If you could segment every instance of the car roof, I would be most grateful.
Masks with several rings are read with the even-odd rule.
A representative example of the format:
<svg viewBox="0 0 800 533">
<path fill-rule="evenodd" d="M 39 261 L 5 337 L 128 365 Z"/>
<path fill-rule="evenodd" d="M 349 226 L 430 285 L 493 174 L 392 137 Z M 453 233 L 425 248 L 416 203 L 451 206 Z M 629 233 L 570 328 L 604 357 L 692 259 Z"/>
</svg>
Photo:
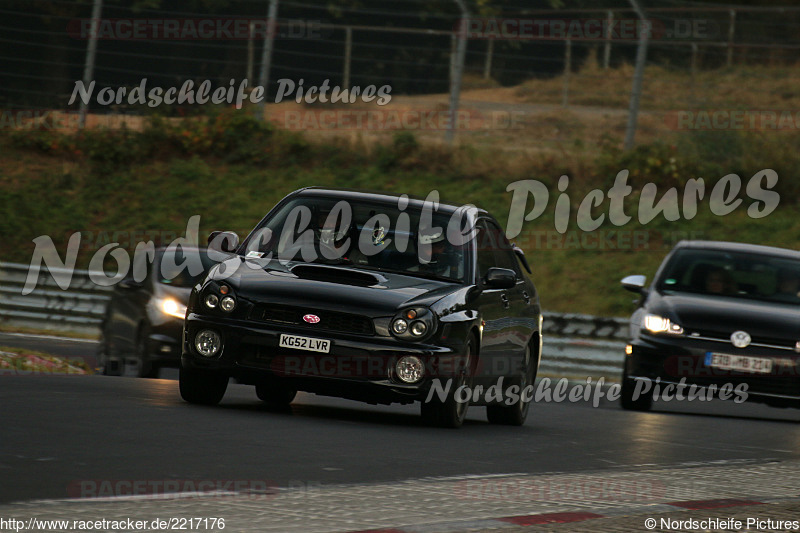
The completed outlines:
<svg viewBox="0 0 800 533">
<path fill-rule="evenodd" d="M 294 192 L 290 196 L 296 195 L 303 196 L 314 196 L 331 198 L 339 198 L 345 200 L 364 201 L 392 205 L 396 206 L 401 195 L 389 192 L 373 191 L 367 191 L 339 188 L 309 187 Z M 438 211 L 451 214 L 461 207 L 463 207 L 459 204 L 439 201 Z M 407 195 L 409 199 L 409 207 L 422 208 L 426 199 L 411 195 Z M 470 210 L 476 215 L 489 215 L 489 213 L 483 209 L 475 207 Z"/>
<path fill-rule="evenodd" d="M 800 251 L 783 248 L 768 246 L 744 243 L 721 241 L 711 241 L 693 240 L 691 241 L 680 241 L 675 247 L 675 249 L 689 249 L 710 250 L 730 252 L 750 253 L 775 256 L 790 259 L 800 260 Z"/>
</svg>

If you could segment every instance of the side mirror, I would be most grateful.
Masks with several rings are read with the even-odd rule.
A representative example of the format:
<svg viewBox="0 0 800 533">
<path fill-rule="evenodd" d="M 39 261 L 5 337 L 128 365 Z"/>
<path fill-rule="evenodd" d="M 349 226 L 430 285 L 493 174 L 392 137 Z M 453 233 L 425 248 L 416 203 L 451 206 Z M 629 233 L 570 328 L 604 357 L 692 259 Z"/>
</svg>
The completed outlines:
<svg viewBox="0 0 800 533">
<path fill-rule="evenodd" d="M 141 282 L 137 282 L 134 278 L 130 277 L 131 278 L 126 278 L 120 281 L 117 285 L 121 290 L 131 291 L 140 289 L 145 285 Z"/>
<path fill-rule="evenodd" d="M 516 284 L 516 272 L 510 269 L 494 267 L 489 268 L 484 278 L 484 284 L 486 288 L 499 289 L 508 289 L 513 288 Z"/>
<path fill-rule="evenodd" d="M 516 255 L 523 266 L 530 275 L 532 272 L 531 268 L 524 254 L 524 251 L 517 245 L 512 243 L 512 249 L 515 255 Z"/>
<path fill-rule="evenodd" d="M 621 280 L 622 286 L 627 290 L 637 293 L 642 293 L 646 282 L 646 276 L 642 275 L 632 275 L 628 276 Z"/>
<path fill-rule="evenodd" d="M 224 253 L 233 253 L 239 247 L 239 237 L 235 232 L 223 231 L 214 231 L 209 234 L 208 241 L 208 248 L 213 251 Z"/>
</svg>

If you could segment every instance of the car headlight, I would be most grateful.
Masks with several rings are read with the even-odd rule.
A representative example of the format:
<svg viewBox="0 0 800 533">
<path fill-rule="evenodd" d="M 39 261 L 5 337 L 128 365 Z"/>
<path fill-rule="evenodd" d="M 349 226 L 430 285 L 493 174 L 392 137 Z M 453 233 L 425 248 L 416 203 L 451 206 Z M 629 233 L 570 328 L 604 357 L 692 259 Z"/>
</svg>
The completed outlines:
<svg viewBox="0 0 800 533">
<path fill-rule="evenodd" d="M 198 333 L 195 338 L 195 348 L 203 357 L 213 357 L 219 352 L 222 346 L 222 341 L 220 336 L 215 330 L 205 329 Z"/>
<path fill-rule="evenodd" d="M 408 329 L 408 324 L 406 320 L 402 318 L 400 318 L 393 321 L 392 325 L 392 329 L 395 334 L 401 335 L 405 333 Z"/>
<path fill-rule="evenodd" d="M 402 356 L 397 362 L 395 366 L 395 373 L 400 380 L 406 383 L 414 383 L 420 381 L 423 377 L 425 373 L 424 365 L 421 359 L 415 356 Z"/>
<path fill-rule="evenodd" d="M 683 334 L 684 330 L 682 326 L 673 322 L 669 319 L 657 315 L 649 314 L 644 317 L 643 325 L 645 329 L 652 333 Z"/>
<path fill-rule="evenodd" d="M 419 336 L 417 337 L 424 335 L 427 331 L 428 327 L 424 322 L 420 321 L 415 321 L 411 327 L 411 331 L 412 335 Z"/>
<path fill-rule="evenodd" d="M 219 297 L 215 294 L 210 294 L 208 295 L 207 295 L 204 301 L 206 306 L 211 309 L 216 308 L 219 302 Z"/>
<path fill-rule="evenodd" d="M 235 308 L 236 304 L 235 299 L 230 296 L 225 296 L 220 302 L 220 309 L 226 312 L 231 312 Z"/>
<path fill-rule="evenodd" d="M 228 285 L 223 283 L 219 284 L 215 282 L 211 282 L 203 289 L 201 299 L 205 307 L 213 310 L 218 309 L 225 313 L 231 313 L 237 306 L 237 300 L 232 288 Z"/>
<path fill-rule="evenodd" d="M 435 330 L 435 319 L 434 314 L 427 308 L 418 307 L 403 310 L 393 317 L 391 324 L 391 330 L 392 334 L 399 338 L 414 341 L 419 341 Z"/>
<path fill-rule="evenodd" d="M 184 319 L 186 315 L 187 307 L 183 304 L 172 298 L 160 299 L 158 307 L 165 314 L 180 319 Z"/>
</svg>

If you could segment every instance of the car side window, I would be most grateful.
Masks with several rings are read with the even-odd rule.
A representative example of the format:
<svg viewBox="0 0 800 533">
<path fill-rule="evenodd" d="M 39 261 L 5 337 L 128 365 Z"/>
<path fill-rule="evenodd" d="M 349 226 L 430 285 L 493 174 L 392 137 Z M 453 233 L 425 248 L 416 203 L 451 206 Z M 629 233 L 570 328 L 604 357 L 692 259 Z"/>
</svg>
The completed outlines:
<svg viewBox="0 0 800 533">
<path fill-rule="evenodd" d="M 488 269 L 496 266 L 496 258 L 494 253 L 496 246 L 493 240 L 492 232 L 487 227 L 485 221 L 481 220 L 477 224 L 476 242 L 477 254 L 478 278 L 482 278 L 486 273 Z"/>
<path fill-rule="evenodd" d="M 502 230 L 498 225 L 489 220 L 488 224 L 489 232 L 494 236 L 495 248 L 495 262 L 497 267 L 513 270 L 516 274 L 517 278 L 521 279 L 521 272 L 518 261 L 510 243 Z"/>
</svg>

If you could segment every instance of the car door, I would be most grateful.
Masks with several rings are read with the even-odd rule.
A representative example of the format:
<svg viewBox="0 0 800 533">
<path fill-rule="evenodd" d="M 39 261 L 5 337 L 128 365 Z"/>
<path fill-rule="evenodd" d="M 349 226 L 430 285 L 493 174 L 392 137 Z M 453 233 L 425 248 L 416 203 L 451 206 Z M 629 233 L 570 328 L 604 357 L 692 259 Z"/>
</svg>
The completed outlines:
<svg viewBox="0 0 800 533">
<path fill-rule="evenodd" d="M 510 340 L 513 333 L 513 327 L 510 319 L 512 290 L 483 287 L 477 300 L 483 327 L 480 354 L 481 365 L 477 374 L 479 380 L 475 383 L 494 382 L 496 377 L 510 373 L 508 366 L 508 354 L 512 344 Z M 498 248 L 496 227 L 490 227 L 487 219 L 480 219 L 477 224 L 476 242 L 477 256 L 477 265 L 476 278 L 479 284 L 490 267 L 498 267 Z"/>
<path fill-rule="evenodd" d="M 538 309 L 534 309 L 533 302 L 536 295 L 532 293 L 532 289 L 524 278 L 520 265 L 512 246 L 499 226 L 494 220 L 488 220 L 487 224 L 495 239 L 496 246 L 495 251 L 496 263 L 497 267 L 513 270 L 516 275 L 516 283 L 514 287 L 505 291 L 507 302 L 505 310 L 506 317 L 503 344 L 506 350 L 502 364 L 510 369 L 512 374 L 523 362 L 523 358 L 527 344 L 538 327 Z"/>
</svg>

